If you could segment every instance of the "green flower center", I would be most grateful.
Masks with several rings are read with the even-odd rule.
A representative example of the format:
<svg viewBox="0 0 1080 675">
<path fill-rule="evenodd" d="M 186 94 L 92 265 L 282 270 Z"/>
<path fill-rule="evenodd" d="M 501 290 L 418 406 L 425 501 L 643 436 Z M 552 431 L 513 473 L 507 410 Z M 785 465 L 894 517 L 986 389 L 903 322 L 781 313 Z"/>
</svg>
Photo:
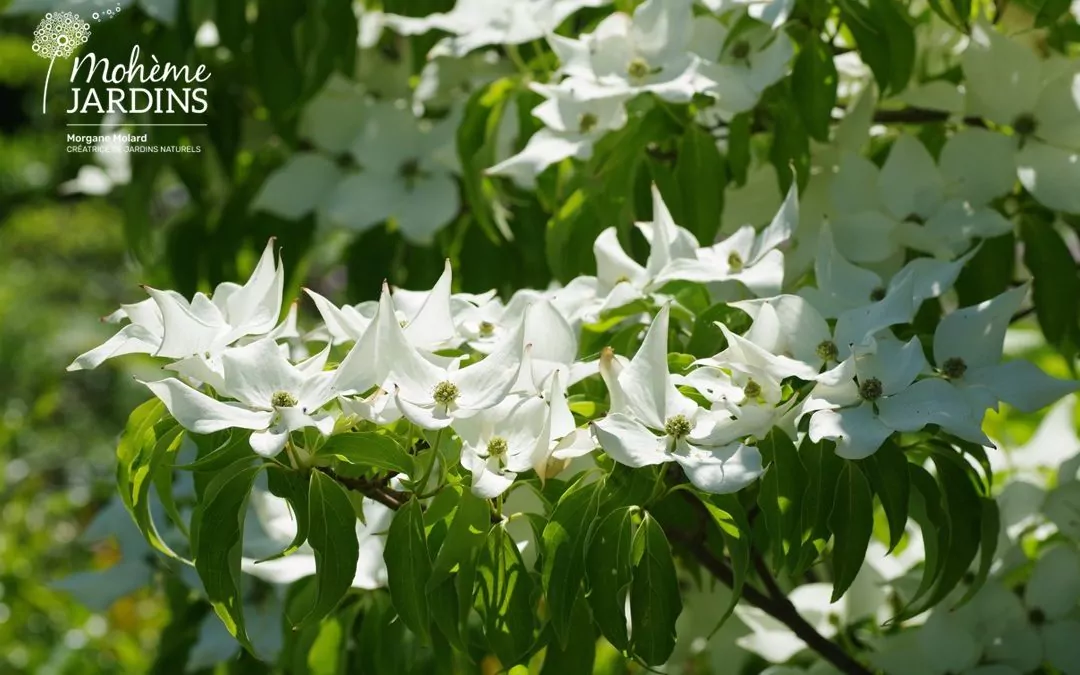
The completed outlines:
<svg viewBox="0 0 1080 675">
<path fill-rule="evenodd" d="M 963 359 L 959 357 L 951 357 L 946 360 L 943 365 L 942 370 L 946 377 L 950 379 L 959 379 L 965 374 L 967 367 Z"/>
<path fill-rule="evenodd" d="M 447 406 L 455 402 L 460 393 L 458 386 L 452 382 L 448 381 L 443 381 L 436 385 L 433 392 L 433 397 L 436 403 L 442 405 Z"/>
<path fill-rule="evenodd" d="M 1013 121 L 1012 125 L 1016 135 L 1025 138 L 1034 134 L 1038 127 L 1038 123 L 1035 117 L 1031 114 L 1026 113 L 1020 115 Z"/>
<path fill-rule="evenodd" d="M 419 176 L 421 172 L 419 163 L 417 159 L 409 159 L 402 163 L 399 169 L 400 175 L 407 180 L 415 179 Z"/>
<path fill-rule="evenodd" d="M 598 119 L 596 115 L 592 113 L 586 112 L 581 115 L 579 119 L 579 132 L 584 134 L 588 133 L 594 129 L 598 123 Z"/>
<path fill-rule="evenodd" d="M 882 287 L 878 287 L 872 290 L 869 297 L 872 302 L 876 302 L 880 301 L 884 299 L 886 294 L 886 289 Z"/>
<path fill-rule="evenodd" d="M 492 323 L 487 321 L 481 321 L 478 328 L 480 337 L 489 337 L 493 335 L 496 326 Z"/>
<path fill-rule="evenodd" d="M 494 457 L 500 457 L 506 454 L 508 450 L 508 443 L 503 437 L 495 436 L 490 439 L 486 449 L 489 456 Z"/>
<path fill-rule="evenodd" d="M 651 69 L 647 61 L 641 57 L 637 57 L 630 61 L 627 68 L 627 72 L 633 79 L 640 79 L 645 77 L 650 74 Z"/>
<path fill-rule="evenodd" d="M 1030 611 L 1028 617 L 1031 624 L 1035 626 L 1040 626 L 1046 622 L 1046 614 L 1040 609 L 1035 608 Z"/>
<path fill-rule="evenodd" d="M 825 362 L 837 360 L 838 356 L 838 349 L 835 343 L 829 340 L 825 340 L 816 347 L 816 355 Z"/>
<path fill-rule="evenodd" d="M 271 405 L 275 407 L 294 407 L 298 404 L 298 400 L 295 396 L 288 392 L 282 391 L 275 391 L 271 397 Z"/>
<path fill-rule="evenodd" d="M 738 272 L 742 270 L 745 264 L 740 255 L 736 252 L 733 252 L 728 255 L 727 262 L 730 270 L 734 272 Z"/>
<path fill-rule="evenodd" d="M 761 385 L 752 379 L 749 379 L 743 389 L 744 394 L 747 400 L 756 400 L 761 396 L 762 390 Z"/>
<path fill-rule="evenodd" d="M 732 57 L 737 60 L 746 60 L 750 53 L 750 43 L 744 40 L 739 40 L 732 46 L 731 53 Z"/>
<path fill-rule="evenodd" d="M 678 414 L 667 419 L 665 426 L 665 433 L 677 440 L 683 438 L 691 432 L 693 427 L 690 421 L 682 414 Z"/>
<path fill-rule="evenodd" d="M 861 398 L 867 401 L 874 401 L 880 398 L 883 393 L 883 389 L 881 381 L 877 378 L 870 378 L 859 384 L 859 394 Z"/>
</svg>

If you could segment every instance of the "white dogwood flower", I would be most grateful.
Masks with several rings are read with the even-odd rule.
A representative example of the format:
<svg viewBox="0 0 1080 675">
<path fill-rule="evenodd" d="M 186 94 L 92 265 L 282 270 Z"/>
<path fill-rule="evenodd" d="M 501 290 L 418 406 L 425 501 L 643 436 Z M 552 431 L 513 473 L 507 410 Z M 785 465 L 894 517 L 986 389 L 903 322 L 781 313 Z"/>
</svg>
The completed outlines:
<svg viewBox="0 0 1080 675">
<path fill-rule="evenodd" d="M 750 110 L 757 104 L 764 90 L 784 77 L 794 53 L 793 42 L 783 31 L 777 31 L 764 24 L 759 24 L 740 30 L 736 36 L 732 36 L 732 31 L 716 17 L 701 15 L 694 18 L 690 50 L 703 60 L 697 67 L 698 80 L 696 86 L 699 91 L 714 98 L 715 103 L 701 111 L 700 117 L 707 121 L 718 119 L 727 121 L 736 114 Z"/>
<path fill-rule="evenodd" d="M 430 291 L 426 292 L 419 299 L 419 306 L 402 308 L 400 301 L 405 294 L 400 290 L 394 293 L 396 315 L 410 344 L 422 350 L 432 352 L 444 349 L 453 349 L 460 344 L 452 314 L 452 270 L 450 261 L 446 260 L 443 272 Z M 371 301 L 352 306 L 338 307 L 324 297 L 309 289 L 304 289 L 316 304 L 333 344 L 338 344 L 359 340 L 375 318 L 379 303 Z"/>
<path fill-rule="evenodd" d="M 534 396 L 511 395 L 492 407 L 468 418 L 456 420 L 452 425 L 462 440 L 461 463 L 472 475 L 471 492 L 479 497 L 489 499 L 499 496 L 508 490 L 518 474 L 532 468 L 536 462 L 536 454 L 546 415 L 546 405 L 542 398 Z"/>
<path fill-rule="evenodd" d="M 830 186 L 834 215 L 831 222 L 837 245 L 846 258 L 857 263 L 881 262 L 906 247 L 950 260 L 968 249 L 972 240 L 996 236 L 1012 230 L 1012 224 L 994 209 L 987 206 L 989 199 L 1011 188 L 1012 180 L 1007 170 L 1003 178 L 989 174 L 986 166 L 976 175 L 970 171 L 972 163 L 968 157 L 974 134 L 993 135 L 983 129 L 952 137 L 942 151 L 942 165 L 938 166 L 923 144 L 913 136 L 902 135 L 897 138 L 881 170 L 866 158 L 853 154 L 846 155 L 841 162 L 838 174 Z M 972 185 L 967 181 L 984 176 L 986 181 Z M 988 168 L 998 166 L 989 161 Z"/>
<path fill-rule="evenodd" d="M 517 380 L 522 365 L 524 350 L 523 342 L 524 322 L 490 354 L 478 362 L 459 368 L 456 358 L 441 365 L 427 358 L 409 344 L 400 325 L 391 320 L 377 320 L 369 329 L 370 339 L 366 333 L 340 367 L 336 386 L 341 393 L 362 391 L 374 384 L 393 394 L 396 405 L 404 417 L 425 429 L 440 429 L 451 425 L 454 420 L 469 417 L 494 406 L 505 398 Z M 370 354 L 376 354 L 379 365 L 369 364 Z"/>
<path fill-rule="evenodd" d="M 1080 193 L 1075 189 L 1080 180 L 1080 99 L 1077 95 L 1080 79 L 1075 63 L 1042 59 L 1030 48 L 1001 34 L 986 19 L 980 19 L 972 26 L 970 43 L 962 55 L 967 112 L 984 117 L 997 125 L 1012 128 L 1012 136 L 991 140 L 987 137 L 982 141 L 1006 146 L 1006 151 L 987 151 L 987 155 L 995 157 L 995 168 L 1016 171 L 1021 183 L 1043 204 L 1052 209 L 1080 214 Z"/>
<path fill-rule="evenodd" d="M 892 339 L 878 341 L 873 351 L 857 352 L 854 361 L 855 380 L 842 380 L 839 384 L 818 383 L 804 404 L 803 413 L 814 411 L 810 421 L 809 436 L 815 443 L 825 438 L 836 441 L 836 454 L 847 459 L 862 459 L 874 453 L 886 439 L 896 431 L 907 432 L 917 431 L 929 424 L 937 424 L 947 431 L 974 442 L 990 445 L 967 405 L 942 379 L 932 378 L 916 381 L 917 377 L 928 369 L 919 339 L 914 338 L 905 344 Z"/>
<path fill-rule="evenodd" d="M 328 354 L 328 350 L 298 365 L 290 363 L 273 339 L 263 339 L 246 346 L 226 350 L 221 356 L 222 380 L 218 388 L 218 394 L 233 400 L 227 401 L 215 399 L 172 377 L 143 383 L 158 397 L 181 426 L 194 433 L 205 434 L 230 428 L 251 429 L 250 446 L 260 455 L 272 457 L 284 448 L 291 432 L 307 427 L 315 427 L 324 435 L 330 435 L 335 421 L 329 414 L 317 412 L 335 396 L 330 386 L 333 372 L 324 370 Z"/>
<path fill-rule="evenodd" d="M 275 330 L 281 311 L 285 269 L 275 261 L 272 238 L 248 281 L 242 286 L 229 282 L 218 284 L 211 297 L 199 292 L 189 301 L 177 292 L 144 287 L 152 298 L 132 305 L 125 305 L 104 320 L 114 324 L 126 319 L 130 322 L 102 345 L 77 357 L 68 367 L 69 371 L 95 368 L 107 359 L 125 354 L 142 353 L 172 359 L 186 359 L 190 357 L 213 359 L 225 348 L 243 338 L 265 335 Z"/>
<path fill-rule="evenodd" d="M 421 35 L 433 30 L 449 33 L 454 37 L 445 43 L 445 49 L 455 56 L 461 57 L 475 49 L 490 45 L 517 45 L 541 38 L 553 31 L 568 17 L 584 7 L 595 7 L 607 4 L 611 0 L 458 0 L 452 10 L 420 17 L 386 14 L 383 18 L 386 25 L 401 35 Z"/>
<path fill-rule="evenodd" d="M 745 225 L 719 243 L 694 250 L 691 255 L 670 256 L 669 262 L 662 267 L 656 276 L 656 285 L 673 280 L 692 281 L 700 283 L 725 282 L 737 282 L 759 297 L 778 293 L 783 283 L 784 269 L 784 254 L 777 248 L 790 239 L 799 219 L 797 187 L 793 184 L 780 208 L 769 225 L 758 233 L 752 225 Z"/>
<path fill-rule="evenodd" d="M 431 242 L 436 232 L 456 217 L 460 208 L 459 188 L 453 174 L 458 170 L 455 151 L 456 115 L 435 122 L 415 118 L 411 111 L 389 102 L 377 102 L 358 112 L 364 119 L 363 127 L 351 146 L 351 154 L 363 170 L 345 175 L 319 206 L 320 221 L 359 232 L 365 231 L 391 217 L 408 240 L 422 244 Z"/>
<path fill-rule="evenodd" d="M 536 177 L 548 167 L 567 158 L 586 160 L 591 159 L 594 144 L 608 132 L 622 128 L 627 122 L 625 103 L 631 94 L 618 91 L 602 96 L 581 97 L 572 80 L 555 86 L 536 83 L 529 84 L 531 89 L 545 97 L 545 101 L 536 106 L 531 113 L 546 125 L 534 134 L 520 152 L 487 169 L 487 174 L 507 176 L 524 188 L 535 187 Z"/>
<path fill-rule="evenodd" d="M 572 86 L 582 98 L 604 98 L 614 95 L 632 95 L 649 92 L 665 100 L 688 102 L 695 92 L 695 75 L 696 59 L 688 50 L 692 27 L 692 0 L 647 0 L 635 9 L 632 15 L 617 11 L 601 21 L 593 32 L 574 39 L 552 34 L 548 36 L 548 41 L 560 62 L 560 72 L 568 77 L 563 86 Z"/>
<path fill-rule="evenodd" d="M 736 442 L 725 445 L 710 445 L 708 436 L 712 428 L 709 413 L 677 390 L 667 367 L 667 338 L 670 310 L 665 306 L 655 318 L 634 358 L 624 368 L 608 353 L 602 356 L 601 371 L 610 393 L 612 404 L 609 414 L 592 425 L 594 434 L 605 452 L 617 462 L 635 468 L 675 461 L 681 466 L 692 483 L 704 492 L 727 493 L 738 491 L 758 478 L 762 471 L 760 454 L 755 448 Z"/>
<path fill-rule="evenodd" d="M 964 398 L 978 415 L 988 408 L 996 408 L 1001 400 L 1023 412 L 1033 412 L 1080 388 L 1080 381 L 1055 379 L 1045 374 L 1039 367 L 1027 360 L 1001 361 L 1005 334 L 1011 321 L 1027 294 L 1028 289 L 1025 284 L 977 305 L 957 310 L 944 317 L 938 325 L 934 335 L 933 352 L 935 364 L 948 381 Z"/>
<path fill-rule="evenodd" d="M 819 235 L 817 256 L 814 262 L 815 286 L 804 286 L 798 290 L 798 295 L 806 299 L 827 319 L 835 318 L 843 313 L 880 300 L 892 292 L 906 280 L 910 281 L 913 295 L 911 308 L 916 311 L 925 300 L 938 297 L 952 288 L 963 267 L 977 251 L 977 248 L 952 262 L 925 257 L 913 258 L 885 284 L 878 274 L 847 261 L 836 247 L 829 224 L 823 224 Z"/>
</svg>

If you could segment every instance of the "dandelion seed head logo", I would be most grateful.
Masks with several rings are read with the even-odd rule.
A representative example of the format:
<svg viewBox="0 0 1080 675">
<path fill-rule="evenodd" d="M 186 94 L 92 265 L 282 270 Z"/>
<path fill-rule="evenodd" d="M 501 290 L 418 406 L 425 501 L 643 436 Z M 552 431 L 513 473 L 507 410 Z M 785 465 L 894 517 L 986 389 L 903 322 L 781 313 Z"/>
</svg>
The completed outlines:
<svg viewBox="0 0 1080 675">
<path fill-rule="evenodd" d="M 63 12 L 47 13 L 34 32 L 34 40 L 31 49 L 40 56 L 47 59 L 66 58 L 71 56 L 76 47 L 87 42 L 90 35 L 90 25 L 82 20 L 77 13 Z"/>
<path fill-rule="evenodd" d="M 90 36 L 90 25 L 82 20 L 77 13 L 64 11 L 47 13 L 39 24 L 34 33 L 32 49 L 38 55 L 50 61 L 43 96 L 43 115 L 46 111 L 46 94 L 53 64 L 57 58 L 69 58 L 77 47 L 87 42 Z"/>
</svg>

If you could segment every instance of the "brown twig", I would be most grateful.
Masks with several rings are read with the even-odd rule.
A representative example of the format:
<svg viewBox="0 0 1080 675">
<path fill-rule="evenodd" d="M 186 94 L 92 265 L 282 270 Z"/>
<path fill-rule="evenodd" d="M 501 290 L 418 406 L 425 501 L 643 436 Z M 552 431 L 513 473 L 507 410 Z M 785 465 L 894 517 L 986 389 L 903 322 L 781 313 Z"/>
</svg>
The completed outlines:
<svg viewBox="0 0 1080 675">
<path fill-rule="evenodd" d="M 847 653 L 841 646 L 822 635 L 802 617 L 779 586 L 760 556 L 755 554 L 753 561 L 769 595 L 750 585 L 743 585 L 740 598 L 781 622 L 820 656 L 846 675 L 872 675 L 872 672 Z M 704 533 L 700 531 L 690 532 L 674 528 L 666 532 L 668 536 L 685 547 L 706 570 L 730 588 L 734 586 L 734 572 L 729 565 L 706 545 Z M 700 501 L 688 493 L 683 492 L 687 501 L 693 504 L 695 509 L 708 518 Z"/>
<path fill-rule="evenodd" d="M 742 590 L 741 599 L 756 607 L 781 622 L 820 656 L 846 675 L 873 675 L 871 671 L 854 659 L 837 644 L 826 638 L 805 620 L 785 595 L 775 598 L 768 596 L 752 586 L 745 585 Z M 727 586 L 732 587 L 734 583 L 734 574 L 730 566 L 718 557 L 706 546 L 702 537 L 688 536 L 681 532 L 669 532 L 669 536 L 683 544 L 695 557 L 699 563 L 715 577 Z"/>
<path fill-rule="evenodd" d="M 360 493 L 394 510 L 401 508 L 408 499 L 408 495 L 389 488 L 387 483 L 388 479 L 380 480 L 373 480 L 361 477 L 348 477 L 339 475 L 330 467 L 318 466 L 317 469 L 346 488 Z"/>
</svg>

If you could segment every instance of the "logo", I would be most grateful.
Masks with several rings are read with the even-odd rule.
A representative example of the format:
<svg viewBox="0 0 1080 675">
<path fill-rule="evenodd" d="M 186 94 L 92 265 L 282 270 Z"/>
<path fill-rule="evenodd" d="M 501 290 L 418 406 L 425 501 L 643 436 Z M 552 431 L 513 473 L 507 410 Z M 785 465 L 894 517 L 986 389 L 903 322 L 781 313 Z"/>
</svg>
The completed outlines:
<svg viewBox="0 0 1080 675">
<path fill-rule="evenodd" d="M 136 114 L 152 112 L 157 115 L 166 115 L 174 113 L 199 114 L 206 112 L 208 105 L 208 89 L 203 85 L 211 76 L 204 65 L 192 66 L 159 61 L 152 53 L 147 63 L 142 61 L 139 44 L 134 44 L 127 60 L 114 62 L 90 52 L 75 57 L 70 77 L 73 104 L 67 113 Z M 34 33 L 33 52 L 50 61 L 42 97 L 42 113 L 46 115 L 49 82 L 56 59 L 67 59 L 90 38 L 90 24 L 73 11 L 47 12 Z M 161 122 L 146 126 L 206 126 L 192 123 L 171 124 Z M 121 12 L 118 8 L 104 12 L 109 18 Z M 92 18 L 97 21 L 103 17 L 95 11 Z"/>
<path fill-rule="evenodd" d="M 47 13 L 39 24 L 34 33 L 32 49 L 38 55 L 50 61 L 43 92 L 42 113 L 46 114 L 48 84 L 53 66 L 57 58 L 65 59 L 71 56 L 77 47 L 87 42 L 90 36 L 90 25 L 82 20 L 77 13 L 64 11 Z"/>
</svg>

